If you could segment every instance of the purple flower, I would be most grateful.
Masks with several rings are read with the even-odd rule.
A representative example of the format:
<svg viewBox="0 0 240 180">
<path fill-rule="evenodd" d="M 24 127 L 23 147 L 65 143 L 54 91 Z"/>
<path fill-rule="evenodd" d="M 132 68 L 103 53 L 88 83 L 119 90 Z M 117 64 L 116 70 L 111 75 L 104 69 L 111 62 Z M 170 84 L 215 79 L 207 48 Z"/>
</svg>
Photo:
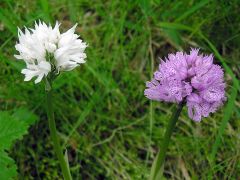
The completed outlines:
<svg viewBox="0 0 240 180">
<path fill-rule="evenodd" d="M 180 51 L 175 54 L 169 54 L 165 61 L 161 60 L 158 70 L 154 73 L 154 77 L 152 81 L 146 83 L 147 88 L 144 93 L 146 97 L 153 100 L 170 102 L 174 102 L 178 103 L 185 100 L 188 108 L 189 117 L 195 121 L 201 121 L 202 116 L 207 117 L 211 112 L 215 112 L 219 106 L 221 106 L 226 99 L 225 95 L 225 91 L 224 74 L 222 68 L 218 65 L 213 64 L 213 55 L 205 55 L 199 54 L 199 49 L 192 49 L 189 55 Z"/>
</svg>

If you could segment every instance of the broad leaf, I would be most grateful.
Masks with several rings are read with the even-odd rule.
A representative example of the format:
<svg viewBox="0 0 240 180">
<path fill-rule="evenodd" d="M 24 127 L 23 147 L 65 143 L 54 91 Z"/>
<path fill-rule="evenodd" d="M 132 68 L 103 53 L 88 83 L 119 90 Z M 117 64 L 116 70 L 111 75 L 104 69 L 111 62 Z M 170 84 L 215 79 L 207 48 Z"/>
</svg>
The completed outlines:
<svg viewBox="0 0 240 180">
<path fill-rule="evenodd" d="M 0 179 L 8 180 L 13 179 L 16 177 L 17 173 L 17 168 L 13 159 L 9 157 L 6 151 L 10 149 L 13 143 L 17 140 L 19 140 L 26 134 L 29 127 L 32 124 L 37 120 L 37 118 L 34 114 L 29 111 L 25 109 L 17 109 L 12 115 L 8 112 L 1 112 L 0 110 Z"/>
<path fill-rule="evenodd" d="M 17 176 L 17 166 L 16 168 L 15 161 L 11 158 L 10 158 L 6 152 L 2 151 L 0 151 L 0 179 L 2 179 L 7 180 L 12 179 Z"/>
</svg>

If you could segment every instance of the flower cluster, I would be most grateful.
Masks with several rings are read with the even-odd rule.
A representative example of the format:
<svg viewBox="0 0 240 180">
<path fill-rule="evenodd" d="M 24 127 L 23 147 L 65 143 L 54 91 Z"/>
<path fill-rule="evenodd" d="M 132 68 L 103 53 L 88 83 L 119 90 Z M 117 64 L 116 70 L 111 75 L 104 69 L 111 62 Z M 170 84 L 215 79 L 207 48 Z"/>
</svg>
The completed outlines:
<svg viewBox="0 0 240 180">
<path fill-rule="evenodd" d="M 200 121 L 202 117 L 207 117 L 211 112 L 215 112 L 219 106 L 221 106 L 226 99 L 225 94 L 225 84 L 223 79 L 224 75 L 223 71 L 219 65 L 213 64 L 213 55 L 205 55 L 199 54 L 199 49 L 192 49 L 189 55 L 182 52 L 178 52 L 175 54 L 169 54 L 165 61 L 161 60 L 161 62 L 159 66 L 159 70 L 154 73 L 154 77 L 152 81 L 146 83 L 147 88 L 144 93 L 146 97 L 153 100 L 171 102 L 176 102 L 178 103 L 184 100 L 187 104 L 189 117 L 195 121 Z"/>
<path fill-rule="evenodd" d="M 26 68 L 21 71 L 25 76 L 25 81 L 29 81 L 34 77 L 38 77 L 35 79 L 35 83 L 39 83 L 45 75 L 45 78 L 51 71 L 57 74 L 61 71 L 69 71 L 80 65 L 81 63 L 85 63 L 86 53 L 85 55 L 84 51 L 87 46 L 86 43 L 79 39 L 79 35 L 75 34 L 75 29 L 77 25 L 74 26 L 70 29 L 64 33 L 60 34 L 59 27 L 60 25 L 57 21 L 53 29 L 52 25 L 47 26 L 44 22 L 39 21 L 38 23 L 35 23 L 35 28 L 31 29 L 25 28 L 25 34 L 19 28 L 18 33 L 19 41 L 15 47 L 19 54 L 14 56 L 18 59 L 24 60 L 26 64 Z"/>
</svg>

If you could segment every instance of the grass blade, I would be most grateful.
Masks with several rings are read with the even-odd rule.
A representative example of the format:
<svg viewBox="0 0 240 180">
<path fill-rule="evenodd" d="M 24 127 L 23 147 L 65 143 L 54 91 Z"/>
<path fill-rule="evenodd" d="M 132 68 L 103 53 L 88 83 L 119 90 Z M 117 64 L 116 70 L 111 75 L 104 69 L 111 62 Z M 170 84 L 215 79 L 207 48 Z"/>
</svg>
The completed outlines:
<svg viewBox="0 0 240 180">
<path fill-rule="evenodd" d="M 51 14 L 50 11 L 49 4 L 48 0 L 40 0 L 40 3 L 44 16 L 43 16 L 45 20 L 52 22 Z"/>
<path fill-rule="evenodd" d="M 192 14 L 196 11 L 205 6 L 209 1 L 210 0 L 205 0 L 201 1 L 195 5 L 193 6 L 184 13 L 178 18 L 174 21 L 176 22 L 179 22 L 184 19 L 191 15 Z"/>
<path fill-rule="evenodd" d="M 9 19 L 11 18 L 8 18 L 4 12 L 4 10 L 2 9 L 0 9 L 0 19 L 3 23 L 15 37 L 17 34 L 17 26 Z"/>
</svg>

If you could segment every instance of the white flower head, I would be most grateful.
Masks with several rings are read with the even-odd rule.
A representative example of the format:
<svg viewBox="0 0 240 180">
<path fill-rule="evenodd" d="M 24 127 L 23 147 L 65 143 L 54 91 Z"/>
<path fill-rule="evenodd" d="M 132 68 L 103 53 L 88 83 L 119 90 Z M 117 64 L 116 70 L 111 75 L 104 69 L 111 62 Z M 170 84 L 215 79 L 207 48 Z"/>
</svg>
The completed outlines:
<svg viewBox="0 0 240 180">
<path fill-rule="evenodd" d="M 25 76 L 24 81 L 30 81 L 34 77 L 36 77 L 35 83 L 39 83 L 43 78 L 43 77 L 47 77 L 49 73 L 53 73 L 57 74 L 61 71 L 69 71 L 73 69 L 81 64 L 85 62 L 86 55 L 84 51 L 87 46 L 87 44 L 80 39 L 78 35 L 74 33 L 76 28 L 77 24 L 70 29 L 66 32 L 61 34 L 59 30 L 60 25 L 57 21 L 54 28 L 50 25 L 47 26 L 44 22 L 39 21 L 39 23 L 35 22 L 35 27 L 32 29 L 25 28 L 25 32 L 22 32 L 19 28 L 18 31 L 19 42 L 14 46 L 19 53 L 19 55 L 13 55 L 18 59 L 25 61 L 27 67 L 21 71 Z"/>
</svg>

